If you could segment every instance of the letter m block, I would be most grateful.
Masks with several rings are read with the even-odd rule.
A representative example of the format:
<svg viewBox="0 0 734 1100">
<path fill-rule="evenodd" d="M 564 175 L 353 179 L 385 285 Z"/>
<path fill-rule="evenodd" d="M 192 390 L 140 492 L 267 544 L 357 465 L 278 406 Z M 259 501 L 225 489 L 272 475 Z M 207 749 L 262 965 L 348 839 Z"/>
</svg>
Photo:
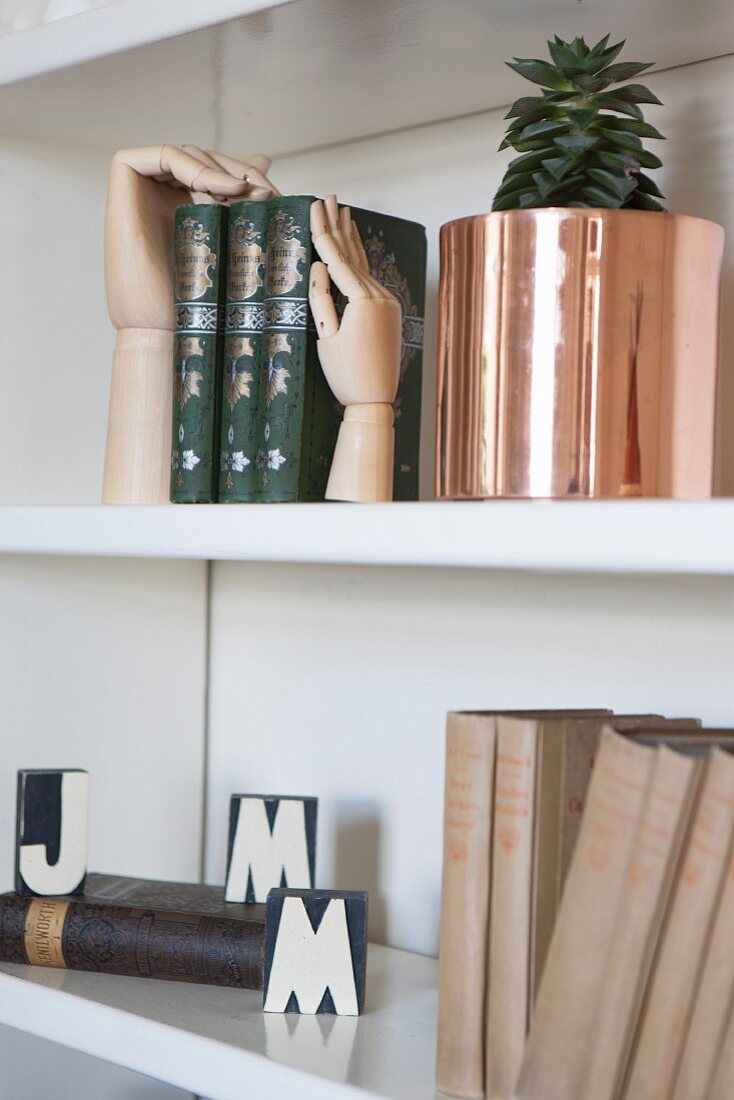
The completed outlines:
<svg viewBox="0 0 734 1100">
<path fill-rule="evenodd" d="M 309 797 L 235 794 L 231 797 L 225 901 L 230 902 L 265 903 L 271 888 L 310 888 L 314 885 L 316 842 L 317 798 Z"/>
<path fill-rule="evenodd" d="M 263 1009 L 267 1012 L 327 1013 L 354 1016 L 361 1014 L 364 1003 L 368 895 L 364 892 L 272 889 L 268 897 L 266 912 Z"/>
</svg>

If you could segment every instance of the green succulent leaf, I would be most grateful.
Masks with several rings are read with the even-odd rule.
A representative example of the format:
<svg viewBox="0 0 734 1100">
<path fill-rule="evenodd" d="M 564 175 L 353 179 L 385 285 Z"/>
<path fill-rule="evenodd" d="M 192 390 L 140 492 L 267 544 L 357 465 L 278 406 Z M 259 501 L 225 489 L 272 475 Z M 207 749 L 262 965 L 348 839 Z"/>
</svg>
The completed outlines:
<svg viewBox="0 0 734 1100">
<path fill-rule="evenodd" d="M 645 174 L 640 172 L 637 176 L 638 189 L 641 193 L 661 198 L 665 197 L 654 180 Z"/>
<path fill-rule="evenodd" d="M 611 193 L 600 187 L 591 184 L 584 186 L 581 190 L 582 195 L 591 200 L 596 205 L 603 208 L 621 208 L 623 201 L 618 196 Z"/>
<path fill-rule="evenodd" d="M 594 126 L 600 128 L 602 127 L 609 131 L 620 131 L 634 134 L 639 137 L 644 137 L 653 138 L 659 140 L 664 140 L 663 135 L 653 126 L 643 121 L 633 120 L 626 118 L 622 119 L 607 115 L 600 115 L 598 121 Z"/>
<path fill-rule="evenodd" d="M 587 76 L 580 76 L 575 79 L 574 84 L 580 89 L 585 92 L 591 93 L 600 91 L 608 85 L 604 77 L 599 75 L 589 75 Z"/>
<path fill-rule="evenodd" d="M 539 121 L 525 127 L 520 134 L 520 141 L 534 140 L 541 137 L 549 138 L 568 133 L 570 128 L 570 124 L 568 120 L 559 121 L 550 119 Z"/>
<path fill-rule="evenodd" d="M 578 163 L 579 157 L 570 155 L 569 156 L 549 158 L 542 160 L 541 164 L 545 171 L 549 173 L 556 179 L 560 181 L 570 173 Z"/>
<path fill-rule="evenodd" d="M 621 40 L 621 41 L 603 50 L 601 57 L 605 66 L 609 66 L 619 54 L 626 44 L 626 40 Z M 609 38 L 608 34 L 601 42 L 605 42 Z M 619 79 L 627 79 L 625 76 Z"/>
<path fill-rule="evenodd" d="M 505 117 L 507 119 L 523 116 L 541 106 L 547 106 L 547 100 L 540 96 L 528 96 L 520 98 L 513 103 Z"/>
<path fill-rule="evenodd" d="M 596 136 L 576 134 L 570 134 L 554 137 L 554 144 L 562 148 L 564 151 L 576 153 L 587 152 L 595 147 L 598 143 L 598 139 Z"/>
<path fill-rule="evenodd" d="M 620 81 L 627 80 L 651 68 L 654 63 L 621 62 L 615 65 L 610 65 L 602 70 L 601 75 L 603 75 L 609 83 L 616 83 Z"/>
<path fill-rule="evenodd" d="M 633 103 L 629 103 L 619 99 L 612 93 L 600 93 L 587 98 L 592 106 L 590 110 L 582 112 L 590 114 L 597 118 L 599 110 L 615 111 L 642 121 L 643 115 L 641 108 Z M 584 125 L 590 125 L 592 119 Z"/>
<path fill-rule="evenodd" d="M 643 147 L 643 139 L 660 139 L 664 136 L 645 120 L 640 104 L 659 104 L 658 98 L 644 85 L 627 82 L 651 67 L 652 62 L 617 62 L 625 41 L 609 44 L 609 34 L 591 46 L 581 36 L 567 42 L 557 35 L 548 44 L 550 60 L 514 58 L 508 66 L 541 89 L 538 94 L 518 98 L 507 111 L 508 128 L 500 148 L 514 148 L 518 154 L 510 162 L 494 200 L 493 209 L 569 206 L 663 210 L 657 199 L 664 198 L 655 183 L 642 170 L 660 167 L 660 159 Z"/>
<path fill-rule="evenodd" d="M 548 46 L 550 54 L 555 64 L 562 72 L 567 77 L 572 77 L 578 73 L 583 72 L 577 55 L 571 47 L 561 41 L 549 41 Z"/>
<path fill-rule="evenodd" d="M 646 87 L 640 84 L 630 84 L 614 89 L 614 94 L 616 98 L 629 102 L 662 105 L 660 99 Z"/>
<path fill-rule="evenodd" d="M 532 82 L 551 89 L 560 90 L 571 90 L 571 83 L 560 71 L 550 64 L 537 59 L 516 59 L 512 62 L 507 63 L 509 67 Z"/>
<path fill-rule="evenodd" d="M 536 152 L 526 153 L 512 160 L 509 165 L 506 173 L 506 177 L 511 175 L 533 170 L 541 166 L 548 154 L 548 150 L 541 150 Z"/>
<path fill-rule="evenodd" d="M 581 131 L 585 130 L 598 116 L 598 110 L 594 106 L 586 108 L 568 108 L 566 112 L 568 116 L 576 127 Z"/>
<path fill-rule="evenodd" d="M 653 198 L 641 191 L 636 191 L 634 197 L 634 202 L 629 203 L 632 208 L 653 211 L 663 211 L 664 207 Z"/>
<path fill-rule="evenodd" d="M 596 182 L 600 184 L 607 190 L 624 201 L 637 186 L 636 180 L 632 178 L 626 178 L 604 168 L 589 168 L 585 174 Z"/>
</svg>

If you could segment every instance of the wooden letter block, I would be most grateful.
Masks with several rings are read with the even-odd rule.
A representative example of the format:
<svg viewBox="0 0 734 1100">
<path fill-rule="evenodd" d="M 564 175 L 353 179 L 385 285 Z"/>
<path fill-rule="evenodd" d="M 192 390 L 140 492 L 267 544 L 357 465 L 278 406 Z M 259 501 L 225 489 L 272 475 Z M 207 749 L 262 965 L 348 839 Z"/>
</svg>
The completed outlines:
<svg viewBox="0 0 734 1100">
<path fill-rule="evenodd" d="M 272 889 L 267 900 L 265 938 L 263 1007 L 266 1012 L 328 1013 L 355 1016 L 361 1013 L 364 1003 L 368 897 L 367 892 Z"/>
<path fill-rule="evenodd" d="M 17 893 L 25 895 L 52 896 L 82 893 L 87 869 L 88 846 L 89 776 L 86 771 L 76 769 L 23 770 L 18 772 L 15 883 Z"/>
<path fill-rule="evenodd" d="M 314 885 L 316 843 L 317 799 L 311 797 L 273 796 L 236 794 L 231 797 L 225 900 L 229 902 L 264 903 L 271 889 L 282 887 L 308 889 Z"/>
</svg>

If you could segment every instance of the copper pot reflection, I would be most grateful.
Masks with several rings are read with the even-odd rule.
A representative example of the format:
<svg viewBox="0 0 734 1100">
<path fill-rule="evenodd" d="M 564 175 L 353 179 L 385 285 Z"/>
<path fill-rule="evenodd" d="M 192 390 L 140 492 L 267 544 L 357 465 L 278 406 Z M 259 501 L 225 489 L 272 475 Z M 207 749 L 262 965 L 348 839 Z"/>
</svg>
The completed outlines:
<svg viewBox="0 0 734 1100">
<path fill-rule="evenodd" d="M 440 292 L 436 490 L 439 498 L 529 497 L 710 496 L 712 487 L 720 273 L 725 232 L 719 225 L 699 219 L 650 211 L 551 209 L 491 213 L 462 219 L 442 226 Z"/>
</svg>

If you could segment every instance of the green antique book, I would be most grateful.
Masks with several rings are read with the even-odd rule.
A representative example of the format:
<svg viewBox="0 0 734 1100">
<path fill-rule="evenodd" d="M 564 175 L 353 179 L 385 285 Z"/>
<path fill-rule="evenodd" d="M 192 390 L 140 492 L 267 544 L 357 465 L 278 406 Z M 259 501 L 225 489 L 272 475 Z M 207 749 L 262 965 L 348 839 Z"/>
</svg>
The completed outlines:
<svg viewBox="0 0 734 1100">
<path fill-rule="evenodd" d="M 257 415 L 260 386 L 264 316 L 265 253 L 268 209 L 266 202 L 242 201 L 230 205 L 226 284 L 223 384 L 222 388 L 219 499 L 221 503 L 241 503 L 254 500 Z"/>
<path fill-rule="evenodd" d="M 174 343 L 171 501 L 175 503 L 208 503 L 216 501 L 219 475 L 219 428 L 221 399 L 222 317 L 226 263 L 227 207 L 212 204 L 187 204 L 177 207 L 175 217 L 174 287 Z"/>
<path fill-rule="evenodd" d="M 423 226 L 403 219 L 351 207 L 351 213 L 362 238 L 372 276 L 393 293 L 400 302 L 403 316 L 402 347 L 399 388 L 394 406 L 395 418 L 395 451 L 393 499 L 397 501 L 419 500 L 419 471 L 426 273 L 426 234 Z"/>
<path fill-rule="evenodd" d="M 342 413 L 327 384 L 318 359 L 317 338 L 308 306 L 308 277 L 314 253 L 310 232 L 310 208 L 315 196 L 282 196 L 269 200 L 265 289 L 265 324 L 257 430 L 255 498 L 262 501 L 323 501 Z M 404 220 L 357 209 L 351 209 L 364 240 L 373 274 L 399 297 L 404 313 L 403 349 L 400 386 L 396 402 L 396 454 L 395 499 L 418 499 L 420 413 L 426 242 L 424 227 Z"/>
</svg>

